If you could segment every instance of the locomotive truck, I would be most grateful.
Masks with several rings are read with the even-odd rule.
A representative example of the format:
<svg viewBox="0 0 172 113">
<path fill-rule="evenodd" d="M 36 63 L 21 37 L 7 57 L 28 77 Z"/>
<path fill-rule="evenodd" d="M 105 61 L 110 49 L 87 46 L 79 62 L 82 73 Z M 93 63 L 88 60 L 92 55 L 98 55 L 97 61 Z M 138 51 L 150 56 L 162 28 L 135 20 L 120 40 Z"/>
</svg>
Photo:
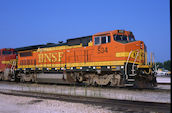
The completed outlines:
<svg viewBox="0 0 172 113">
<path fill-rule="evenodd" d="M 15 81 L 26 82 L 47 83 L 70 84 L 75 84 L 98 85 L 118 87 L 126 87 L 149 88 L 156 87 L 156 79 L 152 65 L 147 65 L 147 50 L 146 46 L 143 41 L 136 41 L 134 36 L 131 31 L 119 30 L 114 30 L 112 31 L 100 32 L 93 35 L 76 38 L 69 39 L 65 42 L 53 43 L 49 43 L 41 45 L 28 46 L 12 49 L 1 49 L 0 54 L 0 79 L 3 80 Z"/>
</svg>

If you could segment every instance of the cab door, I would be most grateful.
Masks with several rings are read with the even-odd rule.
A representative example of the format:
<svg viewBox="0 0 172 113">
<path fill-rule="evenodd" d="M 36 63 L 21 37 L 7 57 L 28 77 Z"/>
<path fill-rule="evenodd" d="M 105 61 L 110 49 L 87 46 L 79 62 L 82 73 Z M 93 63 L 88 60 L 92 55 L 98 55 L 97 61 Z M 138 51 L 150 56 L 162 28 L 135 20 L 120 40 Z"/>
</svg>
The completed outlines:
<svg viewBox="0 0 172 113">
<path fill-rule="evenodd" d="M 100 62 L 98 61 L 108 61 L 110 57 L 110 50 L 111 46 L 110 48 L 111 43 L 111 39 L 110 35 L 102 35 L 98 36 L 95 36 L 93 37 L 94 41 L 93 40 L 94 46 L 94 50 L 95 52 L 94 61 Z"/>
</svg>

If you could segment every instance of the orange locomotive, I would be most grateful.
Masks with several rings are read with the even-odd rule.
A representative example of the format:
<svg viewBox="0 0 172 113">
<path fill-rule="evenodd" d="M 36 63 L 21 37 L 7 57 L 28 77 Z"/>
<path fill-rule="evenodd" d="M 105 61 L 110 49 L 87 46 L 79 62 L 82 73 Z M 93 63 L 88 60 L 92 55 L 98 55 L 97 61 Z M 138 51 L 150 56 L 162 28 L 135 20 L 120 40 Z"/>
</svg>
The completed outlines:
<svg viewBox="0 0 172 113">
<path fill-rule="evenodd" d="M 18 63 L 16 72 L 17 76 L 15 77 L 21 81 L 43 82 L 58 83 L 84 83 L 90 85 L 99 85 L 122 86 L 147 87 L 152 87 L 156 86 L 156 79 L 153 74 L 152 67 L 146 64 L 147 60 L 147 54 L 146 47 L 143 41 L 136 41 L 133 34 L 129 31 L 119 30 L 110 31 L 97 33 L 91 36 L 81 37 L 80 38 L 68 39 L 66 43 L 52 44 L 32 46 L 21 48 L 17 48 L 16 50 L 18 53 Z"/>
</svg>

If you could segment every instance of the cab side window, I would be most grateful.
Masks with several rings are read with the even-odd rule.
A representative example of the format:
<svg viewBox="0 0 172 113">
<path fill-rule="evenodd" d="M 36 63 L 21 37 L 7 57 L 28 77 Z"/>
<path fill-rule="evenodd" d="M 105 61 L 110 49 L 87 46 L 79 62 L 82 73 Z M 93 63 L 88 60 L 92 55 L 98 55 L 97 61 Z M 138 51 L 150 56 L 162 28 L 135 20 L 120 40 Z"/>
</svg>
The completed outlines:
<svg viewBox="0 0 172 113">
<path fill-rule="evenodd" d="M 96 45 L 100 44 L 100 37 L 95 37 L 95 41 L 94 39 L 95 46 Z"/>
<path fill-rule="evenodd" d="M 110 41 L 110 36 L 98 36 L 100 37 L 95 37 L 94 42 L 95 45 L 103 44 L 111 42 Z"/>
<path fill-rule="evenodd" d="M 102 37 L 101 38 L 101 44 L 102 44 L 106 43 L 106 37 L 104 36 Z"/>
</svg>

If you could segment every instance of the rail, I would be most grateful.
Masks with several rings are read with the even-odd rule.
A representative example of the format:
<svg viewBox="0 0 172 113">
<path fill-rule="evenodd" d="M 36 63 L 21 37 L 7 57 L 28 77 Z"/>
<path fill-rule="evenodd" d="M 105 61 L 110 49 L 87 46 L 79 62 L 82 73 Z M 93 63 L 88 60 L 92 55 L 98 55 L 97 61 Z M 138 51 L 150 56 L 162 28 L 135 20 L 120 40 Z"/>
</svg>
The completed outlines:
<svg viewBox="0 0 172 113">
<path fill-rule="evenodd" d="M 77 86 L 78 85 L 70 86 L 66 85 L 62 85 L 36 84 L 21 83 L 9 82 L 0 82 L 0 92 L 4 92 L 9 91 L 13 94 L 15 92 L 37 93 L 40 94 L 58 95 L 77 96 L 87 97 L 100 98 L 112 99 L 121 100 L 136 101 L 145 102 L 164 103 L 162 104 L 168 103 L 170 104 L 171 103 L 170 94 L 170 89 L 166 90 L 162 89 L 145 89 L 141 90 L 135 89 L 130 88 L 132 89 L 125 88 L 127 89 L 121 88 L 113 88 L 95 87 Z M 144 96 L 147 95 L 146 97 Z"/>
</svg>

